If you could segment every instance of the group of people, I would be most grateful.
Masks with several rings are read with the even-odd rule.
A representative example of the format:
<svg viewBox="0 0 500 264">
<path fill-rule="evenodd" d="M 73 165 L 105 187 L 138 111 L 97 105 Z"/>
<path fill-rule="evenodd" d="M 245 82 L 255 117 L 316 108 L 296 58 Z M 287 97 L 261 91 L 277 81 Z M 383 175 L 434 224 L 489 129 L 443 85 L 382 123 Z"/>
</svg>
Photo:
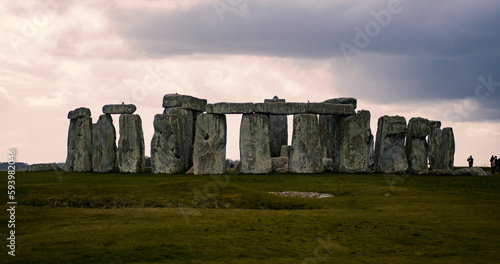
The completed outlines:
<svg viewBox="0 0 500 264">
<path fill-rule="evenodd" d="M 491 169 L 492 174 L 497 173 L 495 172 L 500 172 L 500 159 L 496 158 L 498 157 L 494 155 L 492 155 L 490 159 Z M 473 160 L 472 154 L 467 160 L 469 164 L 469 167 L 473 167 L 473 163 L 474 159 Z"/>
<path fill-rule="evenodd" d="M 500 172 L 500 159 L 496 158 L 498 157 L 493 155 L 492 156 L 490 159 L 492 174 L 497 173 L 495 172 Z"/>
</svg>

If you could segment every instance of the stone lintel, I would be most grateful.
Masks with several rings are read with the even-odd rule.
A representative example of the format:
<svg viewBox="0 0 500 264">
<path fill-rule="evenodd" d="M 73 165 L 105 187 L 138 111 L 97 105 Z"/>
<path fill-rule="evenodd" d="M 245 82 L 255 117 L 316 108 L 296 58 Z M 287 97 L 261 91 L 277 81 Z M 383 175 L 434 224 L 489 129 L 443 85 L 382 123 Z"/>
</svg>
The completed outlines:
<svg viewBox="0 0 500 264">
<path fill-rule="evenodd" d="M 307 114 L 339 115 L 355 115 L 354 105 L 350 104 L 341 104 L 319 103 L 290 103 L 274 102 L 272 103 L 259 103 L 255 104 L 255 113 L 262 113 L 280 115 Z"/>
<path fill-rule="evenodd" d="M 209 104 L 208 104 L 206 108 L 206 112 L 209 114 L 243 114 L 254 113 L 255 109 L 255 105 L 252 103 L 229 103 L 221 102 L 223 103 Z"/>
<path fill-rule="evenodd" d="M 204 112 L 206 110 L 207 100 L 205 99 L 201 99 L 190 96 L 177 94 L 166 94 L 163 99 L 163 107 L 165 108 L 176 107 L 198 111 Z"/>
<path fill-rule="evenodd" d="M 132 104 L 109 104 L 111 105 L 107 105 L 103 106 L 102 110 L 104 114 L 133 114 L 136 110 L 136 106 Z"/>
<path fill-rule="evenodd" d="M 84 117 L 89 117 L 91 116 L 91 112 L 89 108 L 82 107 L 71 111 L 68 114 L 68 119 L 76 119 Z"/>
</svg>

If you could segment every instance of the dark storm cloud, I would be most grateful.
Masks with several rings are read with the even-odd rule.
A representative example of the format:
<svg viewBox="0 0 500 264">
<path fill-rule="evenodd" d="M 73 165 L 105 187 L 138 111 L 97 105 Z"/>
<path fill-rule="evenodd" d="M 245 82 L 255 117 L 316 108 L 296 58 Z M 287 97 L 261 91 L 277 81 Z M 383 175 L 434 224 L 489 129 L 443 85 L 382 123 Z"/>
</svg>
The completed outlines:
<svg viewBox="0 0 500 264">
<path fill-rule="evenodd" d="M 392 100 L 396 101 L 454 99 L 477 97 L 475 93 L 476 87 L 481 84 L 477 79 L 492 74 L 495 81 L 500 83 L 500 3 L 496 1 L 429 1 L 389 0 L 376 3 L 369 1 L 336 1 L 336 3 L 281 1 L 270 3 L 258 1 L 240 1 L 247 6 L 248 19 L 230 11 L 218 15 L 211 2 L 197 6 L 187 11 L 146 11 L 135 13 L 125 13 L 115 12 L 114 19 L 121 34 L 136 48 L 153 57 L 200 53 L 219 54 L 236 54 L 321 59 L 331 59 L 346 72 L 358 72 L 358 78 L 369 80 L 370 87 L 354 79 L 342 87 L 335 87 L 340 93 L 358 96 L 375 102 L 386 103 Z M 499 119 L 500 99 L 500 87 L 496 87 L 488 99 L 481 101 L 481 106 L 488 117 Z"/>
</svg>

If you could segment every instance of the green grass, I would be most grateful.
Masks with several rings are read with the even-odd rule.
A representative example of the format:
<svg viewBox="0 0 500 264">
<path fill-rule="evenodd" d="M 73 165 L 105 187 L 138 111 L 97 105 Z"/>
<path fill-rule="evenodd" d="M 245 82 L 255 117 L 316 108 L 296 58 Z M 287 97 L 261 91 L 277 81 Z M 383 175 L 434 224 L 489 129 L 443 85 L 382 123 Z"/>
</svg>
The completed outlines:
<svg viewBox="0 0 500 264">
<path fill-rule="evenodd" d="M 233 175 L 213 176 L 133 174 L 101 174 L 46 172 L 33 173 L 17 172 L 16 177 L 16 199 L 19 204 L 16 208 L 16 257 L 7 256 L 6 241 L 8 214 L 0 213 L 0 236 L 4 242 L 0 263 L 496 263 L 500 258 L 500 177 L 405 176 L 373 174 L 261 175 Z M 282 197 L 268 194 L 272 191 L 312 191 L 335 194 L 334 198 L 323 199 Z M 6 212 L 6 194 L 0 197 L 0 210 Z M 6 180 L 0 183 L 0 188 L 7 191 Z"/>
</svg>

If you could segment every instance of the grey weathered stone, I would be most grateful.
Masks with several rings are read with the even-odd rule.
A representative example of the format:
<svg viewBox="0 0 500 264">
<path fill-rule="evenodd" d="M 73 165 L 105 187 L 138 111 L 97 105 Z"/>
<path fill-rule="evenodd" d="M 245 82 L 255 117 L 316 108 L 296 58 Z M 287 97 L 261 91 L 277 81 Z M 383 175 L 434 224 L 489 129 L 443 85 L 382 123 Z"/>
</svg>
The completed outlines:
<svg viewBox="0 0 500 264">
<path fill-rule="evenodd" d="M 373 161 L 373 137 L 370 126 L 370 111 L 361 110 L 356 115 L 340 119 L 340 139 L 338 142 L 339 146 L 338 151 L 338 155 L 336 156 L 337 162 L 334 162 L 334 170 L 342 172 L 357 173 L 370 172 Z"/>
<path fill-rule="evenodd" d="M 277 97 L 279 96 L 274 96 L 273 99 L 266 99 L 265 98 L 264 103 L 281 102 L 286 102 L 286 100 L 285 99 L 281 99 Z"/>
<path fill-rule="evenodd" d="M 431 171 L 438 170 L 443 170 L 444 168 L 443 159 L 440 159 L 439 156 L 441 136 L 441 122 L 437 121 L 430 121 L 430 132 L 428 138 L 428 157 Z"/>
<path fill-rule="evenodd" d="M 275 102 L 269 102 L 267 103 L 256 103 L 255 106 L 255 112 L 257 113 L 261 113 L 279 115 L 299 114 L 303 114 L 307 113 L 307 103 L 297 103 Z"/>
<path fill-rule="evenodd" d="M 357 106 L 357 100 L 356 98 L 344 97 L 342 98 L 336 98 L 325 100 L 324 103 L 337 104 L 352 104 L 354 107 L 355 110 Z"/>
<path fill-rule="evenodd" d="M 68 171 L 83 172 L 92 172 L 92 118 L 88 116 L 83 116 L 85 117 L 75 118 L 70 120 L 70 125 L 68 133 L 67 150 L 67 158 L 65 163 L 64 170 Z"/>
<path fill-rule="evenodd" d="M 164 114 L 156 114 L 153 123 L 155 131 L 151 143 L 151 157 L 152 173 L 162 173 L 171 174 L 182 173 L 186 171 L 186 159 L 183 160 L 185 148 L 184 147 L 184 127 L 181 123 L 181 117 L 176 115 Z"/>
<path fill-rule="evenodd" d="M 321 145 L 319 131 L 319 125 L 316 114 L 299 114 L 294 116 L 294 121 L 292 141 L 292 145 L 289 163 L 289 171 L 293 173 L 318 173 L 323 171 L 324 169 L 322 161 Z"/>
<path fill-rule="evenodd" d="M 49 171 L 56 171 L 61 170 L 57 163 L 44 163 L 42 164 L 31 164 L 27 169 L 28 172 L 32 172 Z"/>
<path fill-rule="evenodd" d="M 288 144 L 288 120 L 286 115 L 269 115 L 270 142 L 271 157 L 279 157 L 281 152 L 281 147 Z"/>
<path fill-rule="evenodd" d="M 248 174 L 263 174 L 270 173 L 272 170 L 271 157 L 269 139 L 269 119 L 267 115 L 261 114 L 243 114 L 240 129 L 240 150 L 241 172 Z"/>
<path fill-rule="evenodd" d="M 166 94 L 163 99 L 163 108 L 177 107 L 203 112 L 206 110 L 207 100 L 185 95 L 175 94 Z"/>
<path fill-rule="evenodd" d="M 322 161 L 323 163 L 324 171 L 331 172 L 335 171 L 334 170 L 334 166 L 333 166 L 334 164 L 332 158 L 323 158 Z"/>
<path fill-rule="evenodd" d="M 282 145 L 281 148 L 280 153 L 280 157 L 285 157 L 289 158 L 290 156 L 291 146 L 289 145 Z"/>
<path fill-rule="evenodd" d="M 339 152 L 338 148 L 340 147 L 340 123 L 343 117 L 332 115 L 319 115 L 319 120 L 320 134 L 323 157 L 326 158 L 333 158 L 335 163 L 336 161 L 338 165 L 338 158 Z M 333 167 L 338 167 L 339 165 Z"/>
<path fill-rule="evenodd" d="M 132 104 L 109 104 L 111 105 L 107 105 L 103 106 L 102 110 L 104 114 L 133 114 L 136 110 L 136 106 Z"/>
<path fill-rule="evenodd" d="M 428 138 L 428 151 L 430 167 L 430 171 L 439 170 L 453 170 L 454 162 L 455 145 L 454 136 L 452 128 L 445 128 L 442 130 L 437 127 L 432 128 L 430 134 Z"/>
<path fill-rule="evenodd" d="M 196 123 L 196 132 L 193 156 L 194 172 L 195 175 L 206 174 L 222 174 L 226 172 L 225 166 L 226 154 L 226 140 L 227 132 L 226 119 L 225 115 L 209 114 L 202 114 L 198 116 Z"/>
<path fill-rule="evenodd" d="M 184 170 L 187 170 L 193 166 L 193 156 L 192 158 L 193 152 L 194 136 L 195 126 L 194 128 L 195 120 L 195 116 L 196 112 L 191 110 L 175 107 L 170 108 L 166 108 L 163 113 L 165 114 L 174 115 L 179 117 L 179 121 L 182 128 L 183 133 L 182 142 L 181 140 L 183 150 L 181 160 L 184 166 Z"/>
<path fill-rule="evenodd" d="M 405 117 L 397 116 L 381 116 L 378 121 L 378 125 L 375 149 L 374 158 L 374 166 L 376 172 L 389 173 L 405 173 L 408 168 L 407 157 L 406 159 L 405 148 L 406 122 Z"/>
<path fill-rule="evenodd" d="M 482 168 L 477 167 L 473 167 L 471 168 L 463 168 L 458 170 L 453 173 L 453 175 L 458 176 L 489 176 L 492 174 L 489 172 L 487 172 L 482 169 Z"/>
<path fill-rule="evenodd" d="M 441 133 L 442 134 L 441 139 L 441 154 L 444 160 L 444 169 L 448 169 L 453 170 L 454 166 L 455 143 L 453 129 L 448 127 L 449 128 L 444 128 Z"/>
<path fill-rule="evenodd" d="M 354 115 L 355 113 L 355 106 L 350 104 L 341 104 L 321 103 L 307 103 L 308 113 L 326 115 Z"/>
<path fill-rule="evenodd" d="M 117 150 L 116 143 L 116 132 L 111 115 L 101 115 L 97 123 L 93 125 L 92 134 L 93 147 L 92 163 L 94 172 L 99 172 L 103 173 L 112 172 L 115 167 L 116 161 L 117 160 L 116 155 Z"/>
<path fill-rule="evenodd" d="M 214 104 L 208 104 L 206 108 L 206 112 L 209 114 L 242 114 L 253 113 L 255 109 L 254 104 L 252 103 L 218 103 Z"/>
<path fill-rule="evenodd" d="M 145 155 L 144 139 L 142 125 L 142 121 L 139 115 L 121 114 L 119 120 L 119 133 L 120 135 L 118 145 L 118 163 L 120 172 L 131 173 L 138 173 L 142 172 L 145 166 Z"/>
<path fill-rule="evenodd" d="M 272 166 L 272 170 L 273 172 L 282 173 L 288 173 L 289 169 L 289 161 L 288 157 L 273 157 L 271 158 Z"/>
<path fill-rule="evenodd" d="M 84 117 L 89 117 L 91 116 L 91 112 L 89 108 L 86 108 L 82 107 L 71 111 L 68 113 L 68 119 L 76 119 Z"/>
<path fill-rule="evenodd" d="M 417 117 L 419 118 L 411 118 L 408 123 L 406 134 L 406 154 L 408 162 L 408 174 L 426 174 L 428 171 L 428 148 L 426 140 L 427 135 L 430 133 L 430 124 L 429 120 L 423 118 Z"/>
</svg>

